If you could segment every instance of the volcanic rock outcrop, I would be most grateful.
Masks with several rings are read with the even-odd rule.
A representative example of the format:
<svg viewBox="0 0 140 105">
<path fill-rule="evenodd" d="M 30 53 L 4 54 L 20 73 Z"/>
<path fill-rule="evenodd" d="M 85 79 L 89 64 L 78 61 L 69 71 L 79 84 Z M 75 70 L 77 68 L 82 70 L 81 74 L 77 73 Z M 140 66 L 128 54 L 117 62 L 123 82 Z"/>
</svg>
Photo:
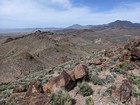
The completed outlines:
<svg viewBox="0 0 140 105">
<path fill-rule="evenodd" d="M 47 84 L 45 84 L 43 88 L 45 93 L 49 93 L 57 91 L 59 91 L 59 88 L 60 90 L 63 86 L 66 90 L 71 90 L 74 86 L 75 85 L 75 81 L 73 81 L 69 74 L 67 72 L 63 71 L 61 74 L 56 77 L 53 77 L 53 78 L 49 80 Z"/>
<path fill-rule="evenodd" d="M 64 71 L 59 75 L 57 77 L 53 77 L 53 78 L 49 80 L 47 84 L 45 84 L 43 88 L 45 93 L 49 93 L 53 92 L 58 91 L 63 87 L 67 90 L 71 90 L 75 85 L 76 84 L 76 80 L 83 78 L 87 76 L 88 69 L 87 66 L 83 65 L 79 65 L 75 67 L 74 70 L 71 71 L 67 73 L 68 72 Z"/>
<path fill-rule="evenodd" d="M 122 80 L 122 85 L 120 87 L 120 100 L 123 102 L 131 101 L 132 91 L 132 85 L 130 81 L 128 80 Z"/>
</svg>

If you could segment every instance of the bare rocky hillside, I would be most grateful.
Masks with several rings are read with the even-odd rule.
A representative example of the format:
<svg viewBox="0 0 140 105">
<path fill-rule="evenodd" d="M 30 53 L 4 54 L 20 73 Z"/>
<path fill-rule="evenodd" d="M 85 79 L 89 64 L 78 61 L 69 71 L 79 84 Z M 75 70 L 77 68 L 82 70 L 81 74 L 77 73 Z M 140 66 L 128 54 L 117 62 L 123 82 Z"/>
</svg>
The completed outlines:
<svg viewBox="0 0 140 105">
<path fill-rule="evenodd" d="M 9 82 L 23 77 L 28 74 L 54 67 L 65 62 L 76 59 L 80 59 L 85 57 L 89 54 L 103 49 L 115 46 L 120 46 L 130 41 L 134 38 L 140 37 L 139 36 L 139 34 L 140 30 L 131 28 L 130 29 L 126 28 L 106 28 L 104 29 L 66 29 L 49 32 L 50 31 L 37 31 L 26 35 L 14 36 L 2 36 L 0 40 L 0 82 Z"/>
<path fill-rule="evenodd" d="M 140 105 L 140 38 L 140 33 L 139 24 L 133 23 L 126 21 L 122 22 L 120 21 L 116 21 L 110 24 L 95 26 L 88 26 L 74 25 L 74 28 L 70 27 L 63 29 L 47 31 L 40 31 L 40 30 L 30 33 L 20 33 L 18 36 L 16 32 L 11 34 L 4 33 L 7 35 L 0 36 L 0 105 Z"/>
<path fill-rule="evenodd" d="M 13 82 L 2 84 L 0 86 L 0 95 L 1 99 L 0 104 L 5 105 L 5 104 L 20 105 L 109 105 L 139 105 L 140 101 L 139 99 L 140 95 L 140 89 L 139 91 L 140 81 L 140 43 L 140 39 L 136 39 L 132 41 L 125 45 L 120 47 L 115 47 L 109 48 L 92 53 L 83 58 L 75 60 L 70 60 L 58 66 L 52 68 L 45 71 L 39 71 L 31 74 L 21 79 L 19 79 Z M 25 57 L 30 57 L 33 59 L 29 53 L 25 53 Z"/>
</svg>

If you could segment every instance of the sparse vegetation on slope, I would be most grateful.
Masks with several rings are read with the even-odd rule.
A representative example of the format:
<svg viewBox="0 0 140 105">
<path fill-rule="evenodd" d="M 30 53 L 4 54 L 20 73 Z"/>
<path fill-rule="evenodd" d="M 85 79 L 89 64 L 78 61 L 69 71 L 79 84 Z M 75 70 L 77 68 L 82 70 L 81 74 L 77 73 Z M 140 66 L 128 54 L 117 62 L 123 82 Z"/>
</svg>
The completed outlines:
<svg viewBox="0 0 140 105">
<path fill-rule="evenodd" d="M 103 103 L 113 105 L 117 105 L 121 104 L 124 105 L 127 103 L 131 103 L 131 98 L 138 101 L 140 94 L 140 75 L 139 77 L 140 71 L 139 61 L 140 62 L 139 44 L 135 42 L 131 42 L 132 46 L 131 44 L 129 48 L 118 47 L 114 47 L 109 49 L 96 51 L 92 53 L 85 56 L 81 56 L 78 58 L 74 58 L 62 63 L 62 64 L 43 70 L 38 70 L 34 73 L 30 73 L 20 78 L 15 81 L 6 83 L 0 83 L 0 104 L 3 103 L 8 105 L 12 104 L 17 105 L 21 105 L 22 102 L 26 105 L 31 104 L 35 105 L 37 102 L 41 105 L 48 103 L 51 105 L 90 105 L 99 105 Z M 35 54 L 33 53 L 24 53 L 22 57 L 20 53 L 13 56 L 19 59 L 17 60 L 24 59 L 30 59 L 33 63 L 36 58 Z M 34 36 L 40 39 L 45 37 L 39 36 Z M 130 54 L 123 55 L 124 51 Z M 38 81 L 33 84 L 30 84 L 34 81 Z M 135 100 L 131 105 L 135 105 Z M 43 61 L 37 61 L 38 63 Z M 65 61 L 65 56 L 63 60 Z M 48 89 L 51 91 L 46 91 Z M 65 90 L 61 89 L 65 88 Z M 59 49 L 54 49 L 57 50 Z M 41 55 L 36 55 L 39 56 Z"/>
<path fill-rule="evenodd" d="M 93 91 L 89 85 L 86 83 L 84 82 L 79 85 L 80 91 L 80 92 L 83 96 L 87 96 L 92 95 Z"/>
<path fill-rule="evenodd" d="M 57 93 L 53 93 L 50 100 L 49 105 L 73 105 L 73 100 L 67 91 L 61 90 Z"/>
</svg>

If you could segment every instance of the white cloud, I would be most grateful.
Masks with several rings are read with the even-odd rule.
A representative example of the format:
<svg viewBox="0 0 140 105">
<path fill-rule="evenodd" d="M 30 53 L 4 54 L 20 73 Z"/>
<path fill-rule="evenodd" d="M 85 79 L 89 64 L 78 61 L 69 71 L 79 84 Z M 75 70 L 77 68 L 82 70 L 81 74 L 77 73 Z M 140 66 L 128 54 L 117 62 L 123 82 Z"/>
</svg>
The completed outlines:
<svg viewBox="0 0 140 105">
<path fill-rule="evenodd" d="M 135 22 L 140 22 L 140 3 L 126 4 L 124 4 L 112 10 L 104 12 L 91 12 L 91 10 L 87 7 L 74 7 L 70 0 L 1 0 L 0 3 L 0 26 L 1 28 L 5 28 L 23 27 L 53 27 L 51 26 L 61 27 L 71 25 L 76 23 L 81 24 L 98 24 L 107 23 L 118 19 L 125 20 L 129 20 Z"/>
</svg>

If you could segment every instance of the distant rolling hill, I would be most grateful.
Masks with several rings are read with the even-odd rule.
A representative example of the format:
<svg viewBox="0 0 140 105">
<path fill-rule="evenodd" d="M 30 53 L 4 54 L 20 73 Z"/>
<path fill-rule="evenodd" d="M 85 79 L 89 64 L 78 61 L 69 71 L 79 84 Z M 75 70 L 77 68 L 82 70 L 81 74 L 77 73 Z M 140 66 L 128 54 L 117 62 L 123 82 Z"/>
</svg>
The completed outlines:
<svg viewBox="0 0 140 105">
<path fill-rule="evenodd" d="M 5 29 L 0 29 L 0 33 L 2 34 L 3 32 L 3 34 L 12 33 L 29 33 L 34 32 L 38 30 L 45 31 L 46 31 L 50 30 L 48 31 L 53 30 L 57 30 L 62 28 L 49 27 L 51 28 L 19 28 Z"/>
<path fill-rule="evenodd" d="M 25 33 L 29 33 L 37 31 L 37 30 L 46 31 L 58 30 L 65 29 L 93 29 L 100 30 L 108 28 L 140 28 L 140 23 L 133 23 L 129 21 L 117 20 L 115 21 L 107 24 L 99 25 L 84 25 L 74 24 L 71 26 L 69 26 L 65 28 L 47 27 L 49 28 L 21 28 L 5 29 L 0 29 L 0 35 L 3 34 L 3 35 L 7 35 L 7 33 L 12 33 L 10 34 L 15 33 L 19 33 L 17 34 Z"/>
<path fill-rule="evenodd" d="M 99 29 L 112 28 L 140 28 L 140 23 L 133 23 L 129 21 L 116 20 L 116 21 L 106 24 L 100 25 L 83 25 L 75 24 L 66 28 L 67 29 Z"/>
</svg>

